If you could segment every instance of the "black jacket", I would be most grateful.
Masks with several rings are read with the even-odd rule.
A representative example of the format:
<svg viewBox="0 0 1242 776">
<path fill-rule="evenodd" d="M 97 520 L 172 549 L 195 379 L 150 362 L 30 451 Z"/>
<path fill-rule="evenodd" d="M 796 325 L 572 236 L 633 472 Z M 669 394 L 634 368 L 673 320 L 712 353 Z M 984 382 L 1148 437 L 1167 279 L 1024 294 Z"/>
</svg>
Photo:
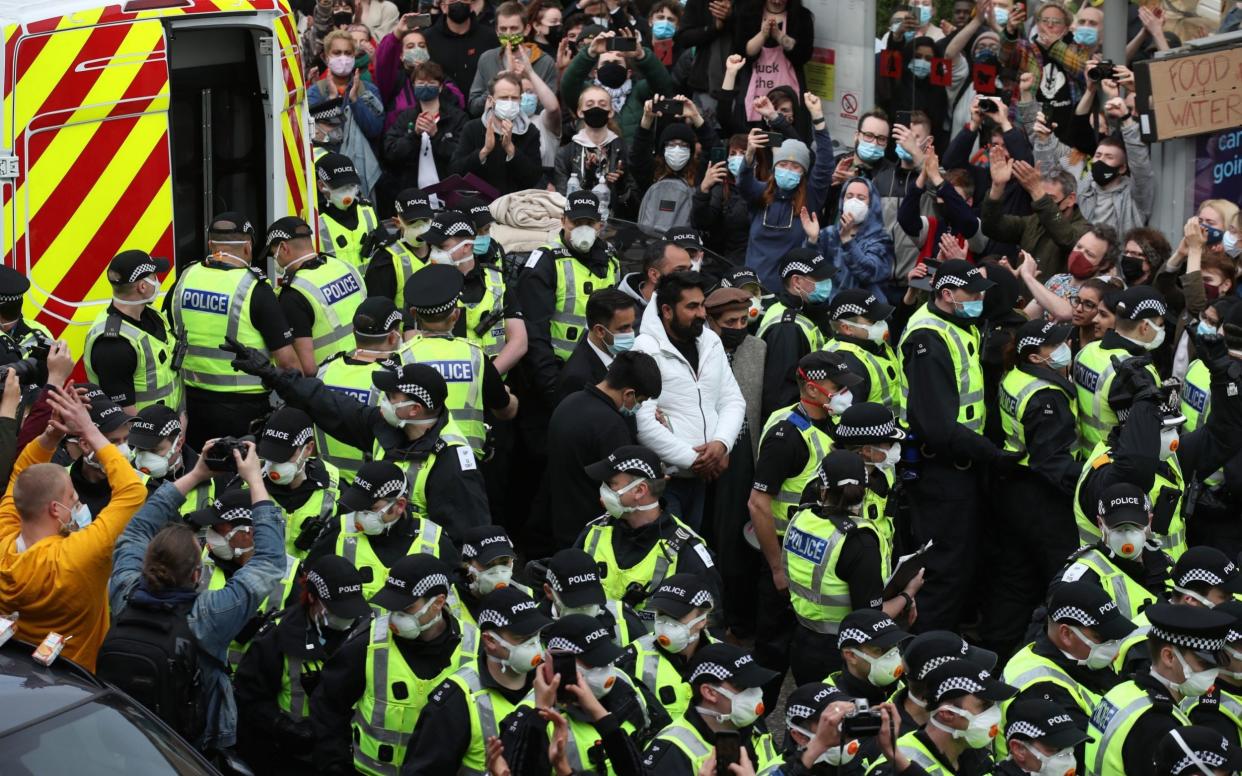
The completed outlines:
<svg viewBox="0 0 1242 776">
<path fill-rule="evenodd" d="M 578 342 L 573 352 L 562 368 L 557 383 L 557 401 L 561 401 L 571 394 L 580 391 L 589 386 L 595 386 L 604 379 L 608 369 L 589 343 L 585 335 Z"/>
<path fill-rule="evenodd" d="M 539 131 L 533 123 L 528 124 L 527 130 L 520 135 L 513 134 L 514 155 L 511 160 L 506 159 L 506 154 L 498 134 L 493 150 L 483 162 L 479 155 L 485 143 L 483 118 L 469 120 L 464 126 L 455 156 L 452 163 L 452 171 L 460 175 L 473 174 L 485 181 L 502 194 L 518 191 L 536 186 L 543 174 Z"/>
<path fill-rule="evenodd" d="M 421 112 L 421 107 L 413 107 L 400 112 L 383 137 L 383 156 L 387 169 L 398 177 L 398 190 L 410 187 L 417 187 L 420 157 L 422 146 L 422 134 L 414 130 L 416 121 Z M 440 100 L 440 112 L 435 135 L 431 137 L 432 153 L 438 173 L 444 177 L 450 172 L 468 116 L 448 97 Z"/>
<path fill-rule="evenodd" d="M 635 421 L 621 414 L 611 398 L 598 389 L 595 382 L 566 397 L 554 410 L 548 427 L 547 500 L 556 547 L 569 547 L 588 522 L 603 513 L 599 498 L 599 483 L 586 476 L 584 468 L 606 457 L 619 447 L 637 443 Z"/>
</svg>

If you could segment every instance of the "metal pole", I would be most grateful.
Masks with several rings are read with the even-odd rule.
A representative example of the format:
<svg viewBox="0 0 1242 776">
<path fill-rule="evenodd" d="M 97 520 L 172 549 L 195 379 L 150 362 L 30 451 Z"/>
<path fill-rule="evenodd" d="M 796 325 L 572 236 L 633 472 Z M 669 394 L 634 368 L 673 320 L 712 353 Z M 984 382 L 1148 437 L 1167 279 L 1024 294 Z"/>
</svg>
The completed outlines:
<svg viewBox="0 0 1242 776">
<path fill-rule="evenodd" d="M 202 124 L 202 137 L 203 207 L 204 251 L 207 243 L 207 231 L 210 226 L 214 212 L 214 192 L 212 120 L 212 90 L 209 88 L 201 90 Z"/>
<path fill-rule="evenodd" d="M 1128 16 L 1128 0 L 1104 0 L 1103 9 L 1104 16 L 1103 29 L 1103 57 L 1109 59 L 1118 64 L 1126 64 L 1125 50 L 1128 42 L 1127 38 Z"/>
</svg>

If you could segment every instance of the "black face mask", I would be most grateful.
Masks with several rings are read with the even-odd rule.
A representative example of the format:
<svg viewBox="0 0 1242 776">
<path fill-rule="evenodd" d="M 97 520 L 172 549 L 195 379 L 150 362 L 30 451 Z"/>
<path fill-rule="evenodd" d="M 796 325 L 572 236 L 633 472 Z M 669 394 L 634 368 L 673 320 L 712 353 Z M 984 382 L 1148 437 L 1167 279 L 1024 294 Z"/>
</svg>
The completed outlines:
<svg viewBox="0 0 1242 776">
<path fill-rule="evenodd" d="M 334 26 L 342 26 L 350 24 L 353 22 L 353 11 L 337 11 L 339 12 L 334 12 L 332 17 Z"/>
<path fill-rule="evenodd" d="M 619 88 L 625 83 L 627 76 L 627 71 L 626 67 L 616 62 L 608 62 L 601 66 L 597 70 L 597 78 L 602 85 L 613 89 Z"/>
<path fill-rule="evenodd" d="M 719 335 L 726 349 L 733 350 L 740 346 L 748 334 L 747 328 L 736 329 L 732 328 L 722 327 Z"/>
<path fill-rule="evenodd" d="M 448 6 L 447 16 L 453 22 L 459 24 L 463 23 L 472 18 L 473 12 L 470 7 L 469 3 L 453 3 Z"/>
<path fill-rule="evenodd" d="M 1120 172 L 1120 168 L 1112 166 L 1102 161 L 1096 161 L 1092 163 L 1091 174 L 1094 181 L 1101 187 L 1105 186 L 1113 181 Z"/>
<path fill-rule="evenodd" d="M 1143 259 L 1122 256 L 1120 263 L 1122 273 L 1127 285 L 1132 285 L 1144 274 Z"/>
<path fill-rule="evenodd" d="M 582 119 L 587 126 L 596 129 L 602 128 L 607 125 L 609 117 L 609 113 L 607 109 L 596 107 L 586 109 L 582 113 Z"/>
<path fill-rule="evenodd" d="M 562 29 L 562 25 L 559 24 L 555 25 L 549 25 L 548 30 L 545 37 L 551 47 L 559 44 L 563 34 Z"/>
</svg>

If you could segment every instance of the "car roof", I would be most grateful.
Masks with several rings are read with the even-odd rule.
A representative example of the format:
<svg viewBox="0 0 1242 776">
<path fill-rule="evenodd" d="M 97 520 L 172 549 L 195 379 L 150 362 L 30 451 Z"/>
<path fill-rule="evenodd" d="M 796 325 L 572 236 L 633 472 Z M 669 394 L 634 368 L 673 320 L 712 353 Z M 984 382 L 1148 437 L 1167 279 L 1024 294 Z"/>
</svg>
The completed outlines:
<svg viewBox="0 0 1242 776">
<path fill-rule="evenodd" d="M 78 704 L 110 690 L 79 666 L 64 658 L 59 658 L 50 668 L 33 661 L 34 646 L 14 639 L 0 647 L 0 737 L 11 729 Z"/>
</svg>

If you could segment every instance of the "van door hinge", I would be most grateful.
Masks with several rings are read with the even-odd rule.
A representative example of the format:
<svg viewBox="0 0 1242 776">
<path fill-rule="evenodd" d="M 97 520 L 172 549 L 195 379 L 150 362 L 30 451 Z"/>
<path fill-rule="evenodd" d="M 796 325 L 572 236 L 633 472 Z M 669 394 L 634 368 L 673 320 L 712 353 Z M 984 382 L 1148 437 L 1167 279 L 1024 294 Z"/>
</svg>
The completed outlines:
<svg viewBox="0 0 1242 776">
<path fill-rule="evenodd" d="M 4 154 L 0 154 L 0 180 L 13 180 L 20 176 L 20 166 L 18 157 L 14 155 Z"/>
<path fill-rule="evenodd" d="M 265 56 L 270 56 L 273 51 L 274 39 L 270 36 L 269 36 L 259 38 L 259 49 L 261 54 Z"/>
</svg>

